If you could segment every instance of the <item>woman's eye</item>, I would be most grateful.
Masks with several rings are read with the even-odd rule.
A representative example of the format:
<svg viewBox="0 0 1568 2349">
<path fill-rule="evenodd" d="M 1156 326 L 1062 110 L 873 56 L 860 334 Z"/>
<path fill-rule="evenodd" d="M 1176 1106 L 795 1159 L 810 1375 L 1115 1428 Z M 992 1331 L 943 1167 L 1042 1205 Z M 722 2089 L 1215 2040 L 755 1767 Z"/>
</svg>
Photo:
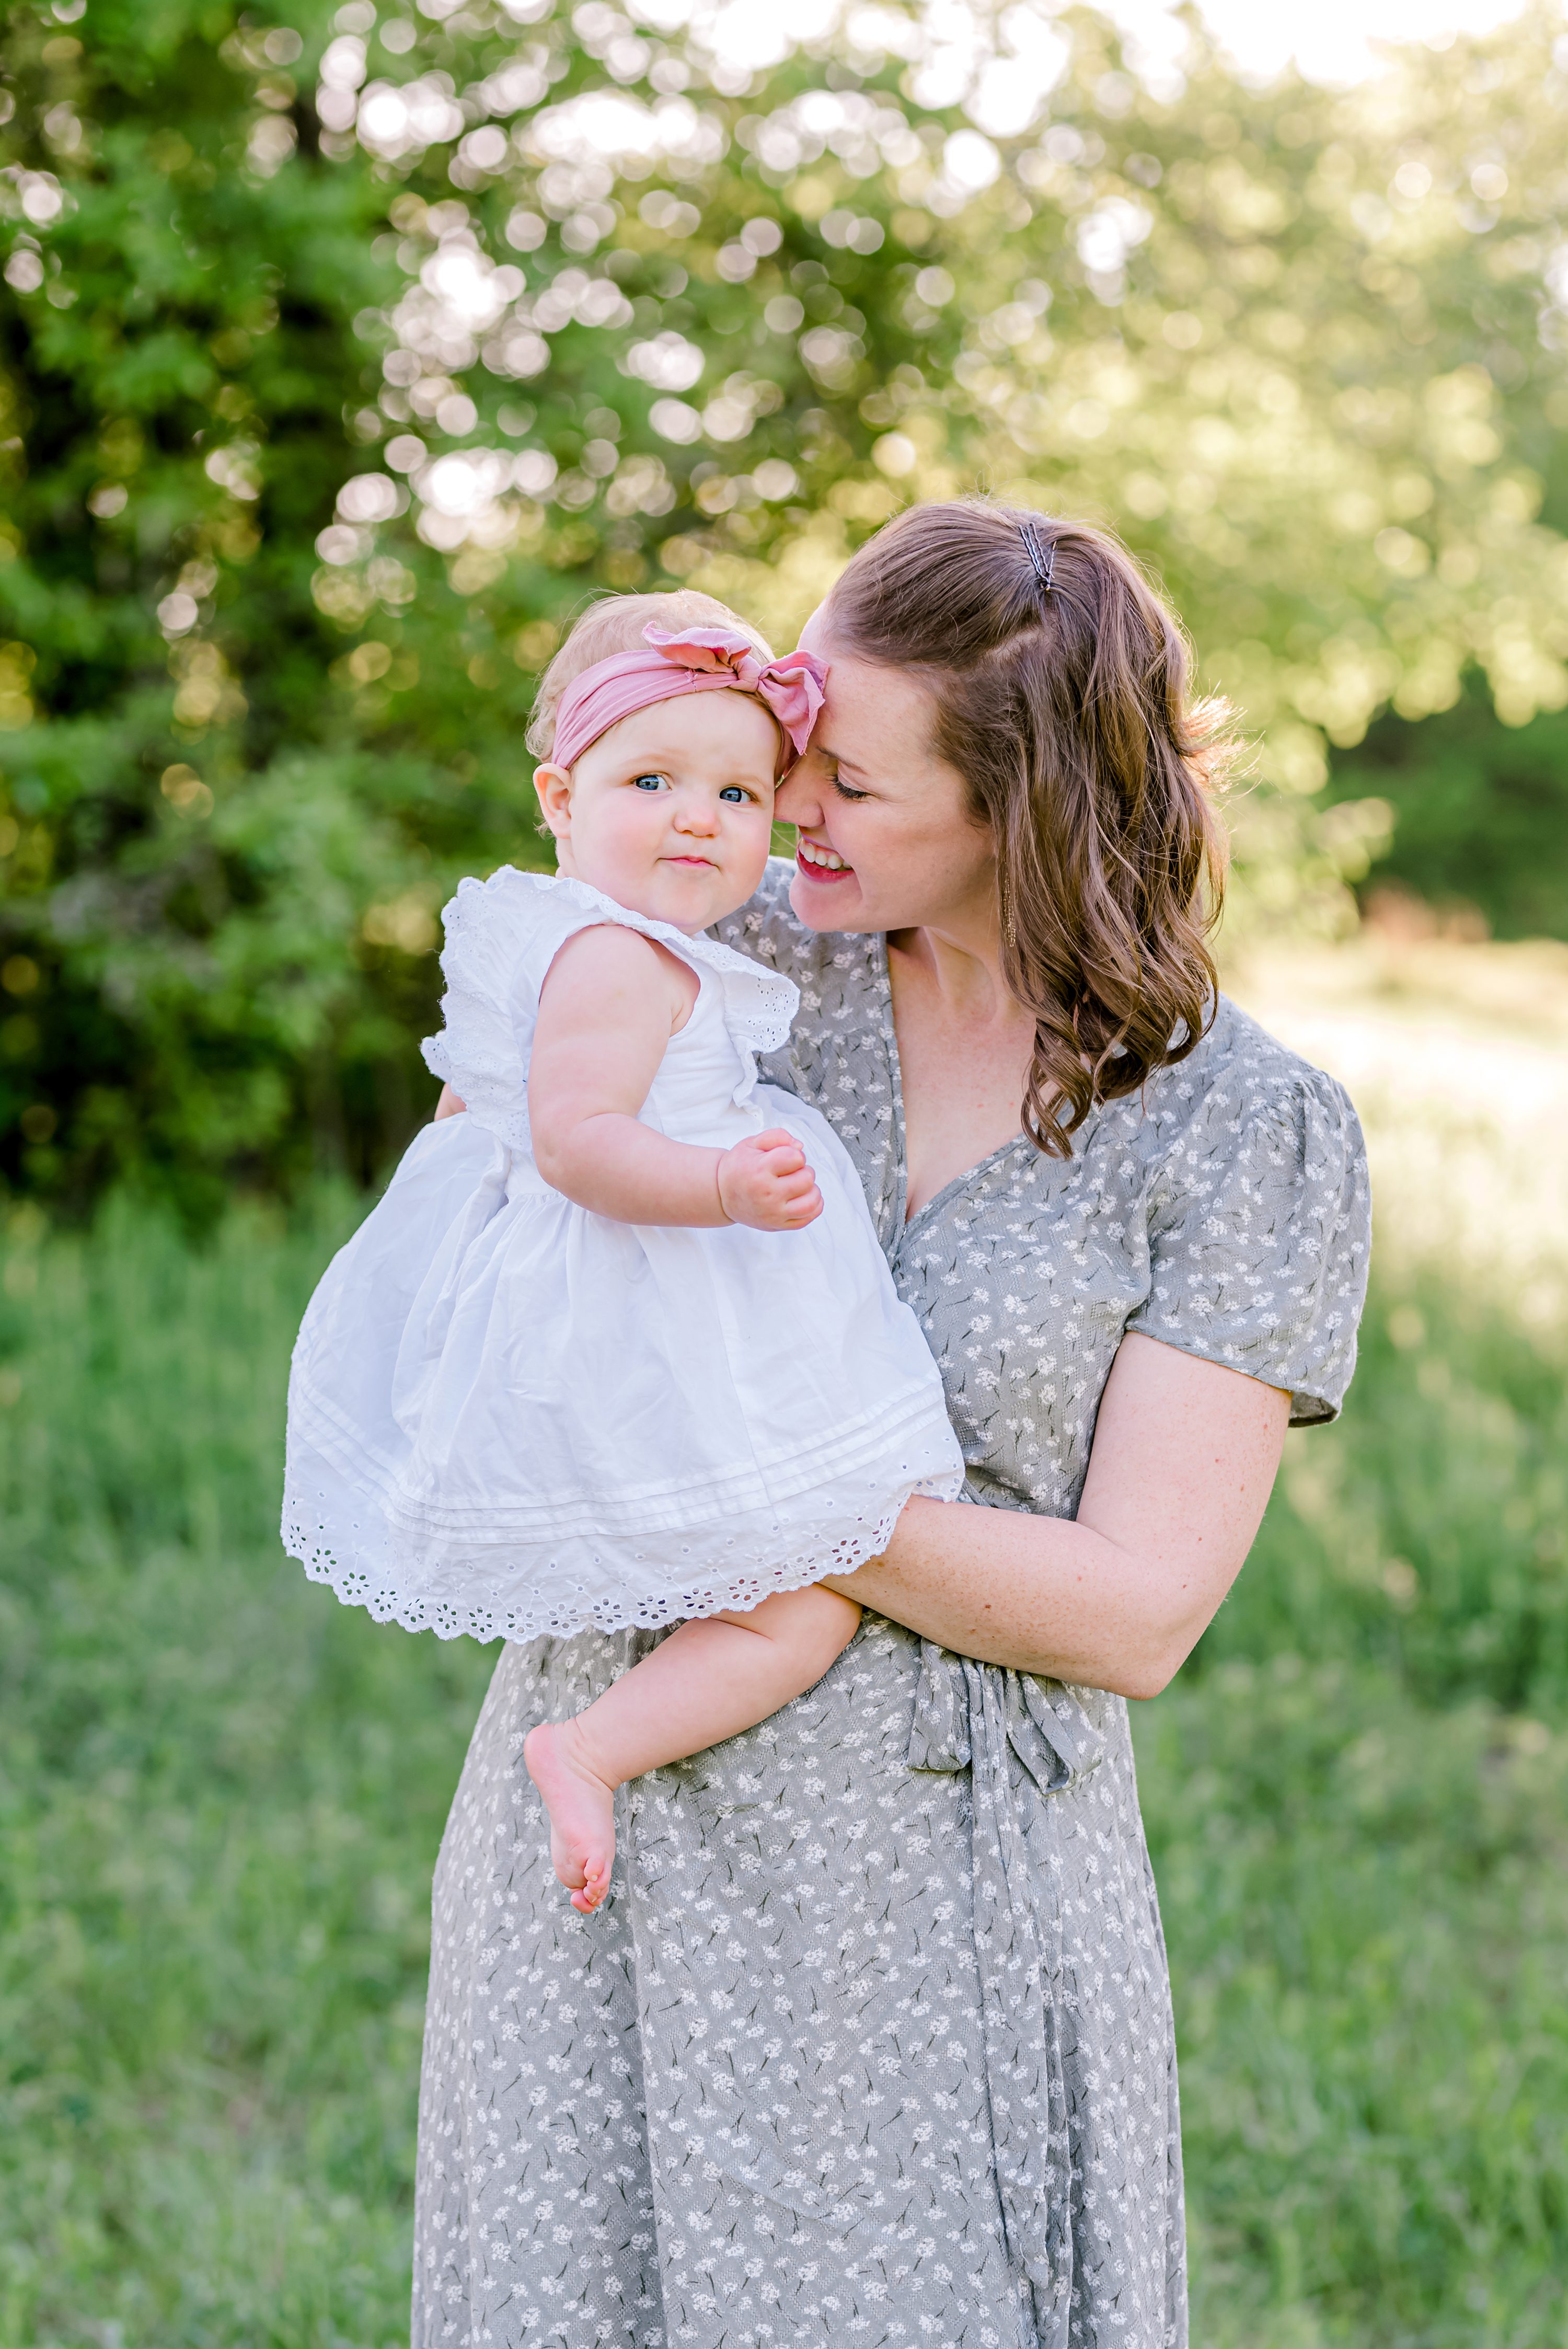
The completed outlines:
<svg viewBox="0 0 1568 2349">
<path fill-rule="evenodd" d="M 837 795 L 841 799 L 851 803 L 864 801 L 870 796 L 869 792 L 852 788 L 844 782 L 836 772 L 832 779 L 832 786 Z"/>
<path fill-rule="evenodd" d="M 656 792 L 664 787 L 665 778 L 655 773 L 637 775 L 634 780 L 634 787 L 641 791 Z"/>
</svg>

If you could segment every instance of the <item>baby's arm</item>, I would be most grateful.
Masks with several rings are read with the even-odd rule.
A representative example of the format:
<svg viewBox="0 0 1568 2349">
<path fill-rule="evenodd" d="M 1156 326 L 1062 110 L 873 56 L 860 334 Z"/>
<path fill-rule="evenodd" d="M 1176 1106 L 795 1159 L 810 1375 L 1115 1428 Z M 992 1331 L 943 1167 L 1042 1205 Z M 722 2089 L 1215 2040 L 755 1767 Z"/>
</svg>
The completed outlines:
<svg viewBox="0 0 1568 2349">
<path fill-rule="evenodd" d="M 576 933 L 559 952 L 543 983 L 531 1061 L 529 1108 L 535 1161 L 546 1182 L 576 1203 L 607 1217 L 641 1225 L 716 1226 L 737 1221 L 766 1231 L 799 1229 L 821 1213 L 821 1198 L 799 1142 L 777 1129 L 723 1150 L 677 1143 L 637 1121 L 668 1043 L 692 1007 L 692 979 L 686 965 L 638 933 L 609 925 Z"/>
</svg>

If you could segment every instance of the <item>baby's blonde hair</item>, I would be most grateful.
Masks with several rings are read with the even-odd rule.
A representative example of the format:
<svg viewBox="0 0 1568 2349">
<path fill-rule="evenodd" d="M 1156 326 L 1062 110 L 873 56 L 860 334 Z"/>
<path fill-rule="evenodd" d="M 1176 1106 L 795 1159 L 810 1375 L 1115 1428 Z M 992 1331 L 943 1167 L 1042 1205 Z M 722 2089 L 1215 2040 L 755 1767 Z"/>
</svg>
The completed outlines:
<svg viewBox="0 0 1568 2349">
<path fill-rule="evenodd" d="M 771 647 L 753 626 L 716 599 L 694 590 L 681 589 L 660 593 L 608 596 L 593 605 L 577 621 L 542 675 L 525 737 L 528 749 L 537 759 L 549 760 L 553 745 L 557 710 L 566 688 L 587 668 L 619 653 L 645 649 L 644 629 L 651 624 L 670 633 L 683 626 L 727 627 L 742 632 L 765 662 L 774 658 Z"/>
</svg>

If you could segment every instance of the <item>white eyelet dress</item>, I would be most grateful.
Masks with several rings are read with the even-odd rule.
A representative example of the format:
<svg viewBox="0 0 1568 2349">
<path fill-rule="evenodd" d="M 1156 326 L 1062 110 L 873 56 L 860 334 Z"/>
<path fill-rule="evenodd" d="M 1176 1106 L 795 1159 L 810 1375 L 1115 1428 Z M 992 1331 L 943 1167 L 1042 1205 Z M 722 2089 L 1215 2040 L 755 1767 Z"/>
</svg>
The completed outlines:
<svg viewBox="0 0 1568 2349">
<path fill-rule="evenodd" d="M 587 1700 L 659 1635 L 593 1633 L 503 1649 L 472 1741 L 437 1867 L 416 2191 L 412 2349 L 1185 2349 L 1187 2332 L 1181 2154 L 1170 1985 L 1122 1699 L 963 1660 L 871 1613 L 821 1682 L 756 1729 L 622 1790 L 615 1880 L 604 1909 L 586 1920 L 563 1904 L 521 1746 L 529 1728 Z M 1070 1517 L 1078 1503 L 1104 1383 L 1127 1330 L 1292 1391 L 1298 1421 L 1332 1418 L 1349 1377 L 1367 1257 L 1367 1185 L 1358 1129 L 1343 1092 L 1225 1003 L 1192 1056 L 1092 1115 L 1068 1161 L 1043 1158 L 1020 1134 L 907 1217 L 899 1064 L 883 939 L 809 933 L 789 908 L 789 868 L 773 865 L 757 898 L 722 934 L 799 984 L 801 1013 L 766 1073 L 820 1108 L 855 1160 L 896 1279 L 941 1366 L 975 1504 Z"/>
<path fill-rule="evenodd" d="M 509 1638 L 667 1625 L 845 1572 L 877 1553 L 912 1493 L 957 1494 L 964 1472 L 937 1371 L 913 1314 L 897 1298 L 851 1159 L 819 1113 L 758 1081 L 754 1051 L 782 1047 L 799 998 L 792 982 L 725 946 L 634 915 L 581 882 L 503 869 L 485 883 L 465 882 L 447 912 L 445 1028 L 425 1056 L 469 1107 L 418 1135 L 379 1205 L 328 1269 L 304 1319 L 291 1376 L 284 1541 L 315 1579 L 409 1629 Z M 693 968 L 699 995 L 656 1073 L 640 1119 L 677 1142 L 720 1147 L 781 1125 L 801 1141 L 825 1200 L 821 1216 L 799 1232 L 632 1226 L 587 1211 L 545 1184 L 530 1151 L 526 1080 L 541 986 L 568 937 L 608 922 L 655 938 Z"/>
</svg>

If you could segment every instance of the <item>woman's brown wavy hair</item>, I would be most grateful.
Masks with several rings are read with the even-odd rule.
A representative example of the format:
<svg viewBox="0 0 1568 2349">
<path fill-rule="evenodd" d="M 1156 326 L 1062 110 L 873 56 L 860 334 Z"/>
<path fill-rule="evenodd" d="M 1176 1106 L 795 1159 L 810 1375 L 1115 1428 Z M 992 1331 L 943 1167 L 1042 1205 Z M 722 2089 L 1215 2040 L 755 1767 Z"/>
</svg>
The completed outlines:
<svg viewBox="0 0 1568 2349">
<path fill-rule="evenodd" d="M 934 749 L 966 780 L 974 813 L 995 840 L 1004 970 L 1010 990 L 1034 1015 L 1037 1039 L 1021 1112 L 1024 1129 L 1047 1155 L 1069 1156 L 1072 1135 L 1098 1102 L 1135 1092 L 1151 1071 L 1190 1054 L 1213 1017 L 1217 974 L 1205 940 L 1221 910 L 1225 837 L 1210 797 L 1229 753 L 1227 706 L 1190 698 L 1191 655 L 1179 623 L 1123 548 L 1104 531 L 976 498 L 914 507 L 890 523 L 857 554 L 831 593 L 825 614 L 827 647 L 913 675 L 934 698 Z M 1048 590 L 1030 554 L 1024 526 L 1031 525 Z"/>
</svg>

